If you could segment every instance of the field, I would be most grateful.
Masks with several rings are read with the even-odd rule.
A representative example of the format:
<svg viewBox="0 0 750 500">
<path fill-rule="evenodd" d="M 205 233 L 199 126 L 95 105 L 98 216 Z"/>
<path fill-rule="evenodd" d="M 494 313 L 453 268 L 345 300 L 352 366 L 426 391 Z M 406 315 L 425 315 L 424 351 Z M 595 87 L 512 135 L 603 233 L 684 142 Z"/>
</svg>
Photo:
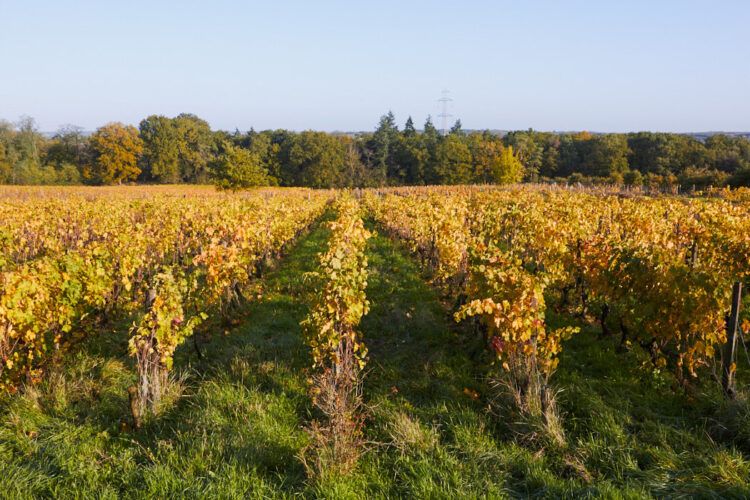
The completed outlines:
<svg viewBox="0 0 750 500">
<path fill-rule="evenodd" d="M 262 497 L 388 498 L 523 497 L 562 498 L 750 497 L 750 368 L 742 334 L 750 329 L 748 300 L 735 295 L 750 278 L 750 197 L 743 190 L 689 197 L 523 186 L 430 187 L 348 191 L 269 188 L 234 193 L 196 186 L 97 188 L 0 188 L 0 489 L 7 498 Z M 736 331 L 737 353 L 729 354 L 726 342 Z"/>
</svg>

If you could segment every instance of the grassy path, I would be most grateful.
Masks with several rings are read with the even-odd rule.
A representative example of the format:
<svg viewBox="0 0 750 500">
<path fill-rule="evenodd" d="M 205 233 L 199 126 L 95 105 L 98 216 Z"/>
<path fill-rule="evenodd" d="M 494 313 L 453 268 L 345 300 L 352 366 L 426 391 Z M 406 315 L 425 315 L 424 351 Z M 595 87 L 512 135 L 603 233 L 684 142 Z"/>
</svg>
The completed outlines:
<svg viewBox="0 0 750 500">
<path fill-rule="evenodd" d="M 379 451 L 363 460 L 362 475 L 381 480 L 370 485 L 380 495 L 419 498 L 451 497 L 460 493 L 469 496 L 502 496 L 505 473 L 501 468 L 504 462 L 490 459 L 497 451 L 490 437 L 492 433 L 481 406 L 463 391 L 476 389 L 477 374 L 458 335 L 450 329 L 450 320 L 431 287 L 421 278 L 416 263 L 385 236 L 376 234 L 370 241 L 370 275 L 367 293 L 372 303 L 372 310 L 363 320 L 361 327 L 370 352 L 370 363 L 365 385 L 365 397 L 372 408 L 369 437 L 380 445 Z"/>
<path fill-rule="evenodd" d="M 302 427 L 312 418 L 304 372 L 310 361 L 298 325 L 306 313 L 306 294 L 311 292 L 304 274 L 316 269 L 318 252 L 325 248 L 328 230 L 318 226 L 264 280 L 260 296 L 248 306 L 246 319 L 227 335 L 216 333 L 204 347 L 204 360 L 197 358 L 190 343 L 180 348 L 176 361 L 182 395 L 159 418 L 137 433 L 122 428 L 122 418 L 127 412 L 126 390 L 135 376 L 121 334 L 106 335 L 66 360 L 65 366 L 25 395 L 0 401 L 0 497 L 131 498 L 189 498 L 303 497 L 314 498 L 597 497 L 630 498 L 677 495 L 741 498 L 749 494 L 750 462 L 737 451 L 713 443 L 701 430 L 681 397 L 659 397 L 669 390 L 637 377 L 630 360 L 618 357 L 595 341 L 593 331 L 571 341 L 564 354 L 557 380 L 566 390 L 562 396 L 569 450 L 536 450 L 517 445 L 483 407 L 487 391 L 478 368 L 467 354 L 474 346 L 456 332 L 433 290 L 425 283 L 412 259 L 386 237 L 376 234 L 369 243 L 370 276 L 367 293 L 373 307 L 360 325 L 370 352 L 364 391 L 369 410 L 366 433 L 370 448 L 353 475 L 320 483 L 308 481 L 297 457 L 308 440 Z M 571 467 L 570 456 L 584 468 Z"/>
</svg>

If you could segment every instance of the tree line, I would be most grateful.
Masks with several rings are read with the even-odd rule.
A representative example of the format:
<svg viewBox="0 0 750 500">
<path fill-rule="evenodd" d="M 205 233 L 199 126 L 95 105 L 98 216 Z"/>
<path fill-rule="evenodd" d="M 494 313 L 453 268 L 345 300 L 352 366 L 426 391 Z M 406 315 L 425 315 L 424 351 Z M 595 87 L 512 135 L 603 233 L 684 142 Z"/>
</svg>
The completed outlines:
<svg viewBox="0 0 750 500">
<path fill-rule="evenodd" d="M 711 135 L 703 141 L 686 134 L 643 132 L 620 134 L 592 134 L 588 132 L 570 133 L 551 133 L 528 130 L 508 133 L 504 138 L 505 143 L 514 147 L 526 170 L 526 177 L 532 180 L 563 178 L 569 181 L 581 181 L 635 185 L 676 185 L 701 187 L 731 185 L 738 186 L 750 186 L 750 141 L 746 137 L 721 134 Z"/>
<path fill-rule="evenodd" d="M 504 134 L 463 130 L 459 120 L 445 135 L 436 128 L 429 117 L 419 131 L 410 116 L 401 129 L 389 111 L 371 133 L 339 134 L 314 131 L 297 132 L 281 129 L 249 132 L 212 130 L 206 121 L 190 113 L 172 118 L 155 114 L 142 120 L 138 127 L 112 122 L 87 135 L 81 127 L 64 126 L 49 138 L 40 132 L 33 119 L 24 117 L 14 124 L 0 121 L 0 183 L 27 184 L 214 183 L 227 189 L 264 185 L 323 187 L 361 187 L 391 185 L 506 183 L 525 181 L 555 181 L 659 186 L 670 185 L 697 186 L 750 185 L 750 139 L 721 134 L 713 135 L 703 141 L 684 134 L 643 132 L 624 134 L 563 133 L 515 131 Z"/>
</svg>

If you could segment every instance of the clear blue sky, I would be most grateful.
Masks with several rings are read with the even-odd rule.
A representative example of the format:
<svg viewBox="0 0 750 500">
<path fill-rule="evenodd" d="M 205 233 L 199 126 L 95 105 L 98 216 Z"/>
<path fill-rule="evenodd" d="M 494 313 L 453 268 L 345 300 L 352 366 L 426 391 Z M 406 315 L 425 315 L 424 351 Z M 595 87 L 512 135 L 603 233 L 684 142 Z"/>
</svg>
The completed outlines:
<svg viewBox="0 0 750 500">
<path fill-rule="evenodd" d="M 15 121 L 22 113 L 36 118 L 41 130 L 51 131 L 68 122 L 92 129 L 112 120 L 136 124 L 148 114 L 196 113 L 218 128 L 370 130 L 382 114 L 391 108 L 401 124 L 410 113 L 420 127 L 427 114 L 438 115 L 441 89 L 451 89 L 451 111 L 468 128 L 619 131 L 648 130 L 678 131 L 750 130 L 750 1 L 608 1 L 385 1 L 130 1 L 0 0 L 0 118 Z"/>
</svg>

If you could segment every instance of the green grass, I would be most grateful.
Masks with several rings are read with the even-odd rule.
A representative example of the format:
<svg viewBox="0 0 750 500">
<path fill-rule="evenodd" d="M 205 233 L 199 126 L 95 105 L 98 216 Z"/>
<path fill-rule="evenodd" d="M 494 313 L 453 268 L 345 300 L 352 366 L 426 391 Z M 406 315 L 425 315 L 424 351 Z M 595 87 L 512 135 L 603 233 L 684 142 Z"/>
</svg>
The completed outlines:
<svg viewBox="0 0 750 500">
<path fill-rule="evenodd" d="M 367 293 L 373 307 L 360 326 L 370 350 L 364 393 L 368 408 L 366 435 L 369 447 L 353 475 L 308 481 L 298 456 L 308 441 L 304 428 L 313 416 L 305 381 L 309 358 L 299 330 L 310 285 L 303 274 L 316 269 L 316 254 L 326 246 L 327 230 L 315 228 L 264 280 L 260 298 L 249 304 L 243 323 L 226 334 L 217 329 L 203 347 L 204 360 L 198 359 L 190 342 L 177 351 L 175 393 L 161 415 L 136 432 L 123 427 L 128 409 L 126 390 L 135 377 L 122 333 L 110 333 L 83 346 L 39 386 L 0 402 L 0 497 L 53 497 L 72 498 L 199 497 L 226 498 L 302 496 L 312 498 L 598 497 L 613 498 L 673 497 L 750 498 L 750 450 L 731 432 L 715 433 L 717 394 L 710 392 L 690 398 L 672 390 L 666 377 L 646 375 L 635 354 L 617 355 L 609 342 L 597 340 L 595 331 L 586 330 L 566 344 L 556 382 L 568 446 L 557 448 L 519 446 L 505 424 L 488 412 L 487 365 L 476 340 L 457 327 L 408 254 L 382 235 L 375 235 L 368 246 L 371 271 Z M 747 433 L 747 412 L 733 412 Z"/>
</svg>

